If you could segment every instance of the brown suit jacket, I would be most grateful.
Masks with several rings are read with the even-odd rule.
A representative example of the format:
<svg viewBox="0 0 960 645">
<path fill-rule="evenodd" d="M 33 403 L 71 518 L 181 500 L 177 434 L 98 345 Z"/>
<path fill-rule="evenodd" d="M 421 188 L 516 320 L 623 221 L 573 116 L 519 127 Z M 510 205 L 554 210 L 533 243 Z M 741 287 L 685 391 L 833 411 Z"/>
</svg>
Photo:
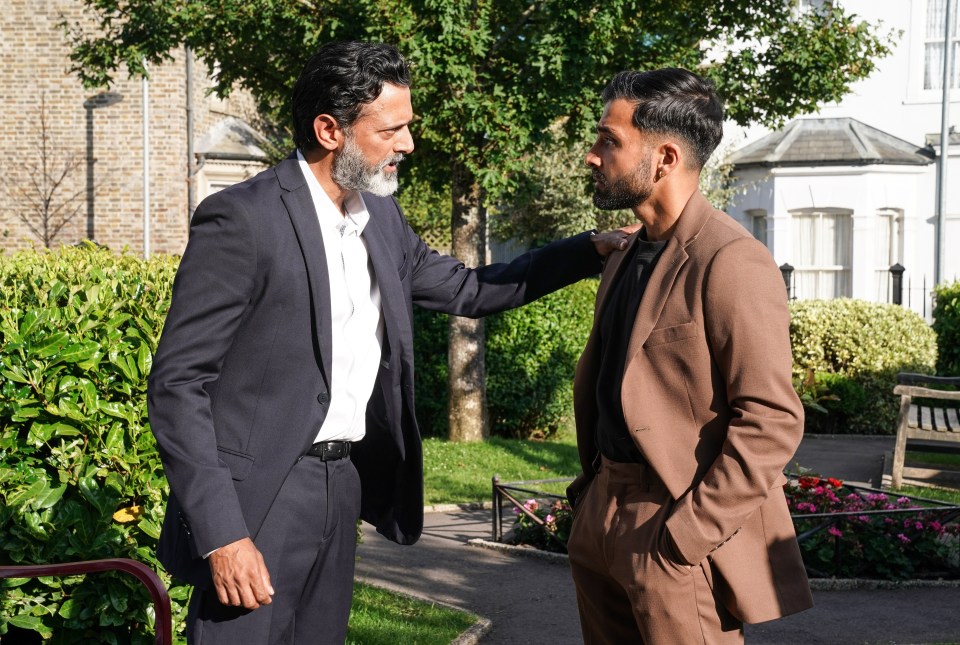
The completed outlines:
<svg viewBox="0 0 960 645">
<path fill-rule="evenodd" d="M 713 209 L 699 192 L 695 192 L 685 207 L 655 267 L 632 326 L 621 394 L 625 421 L 636 444 L 676 501 L 666 525 L 680 555 L 691 565 L 707 559 L 714 573 L 715 590 L 734 614 L 749 623 L 766 621 L 811 607 L 812 599 L 783 492 L 784 470 L 803 436 L 803 408 L 792 386 L 787 299 L 782 278 L 768 250 L 725 213 Z M 578 364 L 574 389 L 579 453 L 584 474 L 572 488 L 574 493 L 590 482 L 599 461 L 595 438 L 597 408 L 595 392 L 599 362 L 595 327 Z M 595 322 L 600 319 L 607 294 L 624 257 L 626 250 L 608 257 L 597 296 Z"/>
</svg>

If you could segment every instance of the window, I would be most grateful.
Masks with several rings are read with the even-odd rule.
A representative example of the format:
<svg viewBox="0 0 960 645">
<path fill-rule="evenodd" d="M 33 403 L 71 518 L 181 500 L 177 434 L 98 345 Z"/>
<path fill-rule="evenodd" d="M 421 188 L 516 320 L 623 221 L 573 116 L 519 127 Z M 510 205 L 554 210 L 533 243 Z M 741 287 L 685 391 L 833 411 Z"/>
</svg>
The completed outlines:
<svg viewBox="0 0 960 645">
<path fill-rule="evenodd" d="M 924 89 L 933 90 L 942 90 L 943 86 L 944 41 L 946 13 L 946 0 L 926 0 L 926 10 L 924 52 Z M 951 13 L 950 42 L 952 63 L 949 76 L 950 88 L 960 87 L 960 75 L 958 71 L 957 58 L 960 53 L 960 38 L 958 38 L 958 0 L 951 0 Z"/>
<path fill-rule="evenodd" d="M 890 267 L 896 264 L 902 264 L 903 254 L 903 212 L 898 209 L 884 209 L 878 212 L 878 219 L 875 230 L 875 294 L 874 301 L 879 302 L 892 302 Z"/>
<path fill-rule="evenodd" d="M 797 260 L 794 275 L 794 294 L 801 299 L 826 299 L 852 296 L 851 266 L 852 260 L 852 211 L 840 209 L 803 209 L 792 213 L 794 244 L 794 253 Z"/>
<path fill-rule="evenodd" d="M 766 211 L 759 209 L 751 209 L 745 211 L 749 225 L 749 230 L 755 238 L 766 246 L 768 245 L 767 230 L 767 222 Z"/>
</svg>

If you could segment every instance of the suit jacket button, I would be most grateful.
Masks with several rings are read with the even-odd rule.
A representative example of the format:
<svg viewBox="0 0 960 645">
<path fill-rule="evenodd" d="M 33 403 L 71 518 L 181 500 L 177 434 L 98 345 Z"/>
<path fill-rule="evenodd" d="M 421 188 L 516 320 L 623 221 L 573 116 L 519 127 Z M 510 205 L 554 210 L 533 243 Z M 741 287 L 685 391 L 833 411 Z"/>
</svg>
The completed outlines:
<svg viewBox="0 0 960 645">
<path fill-rule="evenodd" d="M 322 405 L 328 405 L 330 398 L 328 392 L 322 392 L 317 396 L 318 402 Z"/>
</svg>

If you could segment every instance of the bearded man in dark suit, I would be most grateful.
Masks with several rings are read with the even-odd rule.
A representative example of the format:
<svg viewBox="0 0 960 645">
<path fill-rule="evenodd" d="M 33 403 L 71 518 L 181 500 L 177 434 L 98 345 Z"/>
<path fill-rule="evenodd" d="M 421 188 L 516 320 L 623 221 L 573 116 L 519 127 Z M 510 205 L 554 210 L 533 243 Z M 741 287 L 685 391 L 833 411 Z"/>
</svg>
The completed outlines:
<svg viewBox="0 0 960 645">
<path fill-rule="evenodd" d="M 273 168 L 207 198 L 197 210 L 175 282 L 172 303 L 149 380 L 149 416 L 172 490 L 157 555 L 172 574 L 195 585 L 188 613 L 188 640 L 193 643 L 343 643 L 351 602 L 357 518 L 362 517 L 389 539 L 408 545 L 418 540 L 423 525 L 422 445 L 414 416 L 412 304 L 455 315 L 476 317 L 515 307 L 600 271 L 602 255 L 624 243 L 625 233 L 582 234 L 526 254 L 509 263 L 468 270 L 456 259 L 433 252 L 410 228 L 392 194 L 397 186 L 397 165 L 415 147 L 408 127 L 413 118 L 408 66 L 394 47 L 348 41 L 326 45 L 306 65 L 292 93 L 296 152 Z"/>
</svg>

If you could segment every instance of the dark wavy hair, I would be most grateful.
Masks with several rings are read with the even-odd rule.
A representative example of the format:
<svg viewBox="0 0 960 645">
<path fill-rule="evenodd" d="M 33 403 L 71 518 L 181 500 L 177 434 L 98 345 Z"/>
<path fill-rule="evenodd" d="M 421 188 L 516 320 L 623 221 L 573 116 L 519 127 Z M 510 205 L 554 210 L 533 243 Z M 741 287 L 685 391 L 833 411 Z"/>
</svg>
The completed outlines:
<svg viewBox="0 0 960 645">
<path fill-rule="evenodd" d="M 396 48 L 385 44 L 353 41 L 327 43 L 307 62 L 293 89 L 292 102 L 295 144 L 302 152 L 318 146 L 312 125 L 319 114 L 327 114 L 333 117 L 341 127 L 348 128 L 358 119 L 364 105 L 371 103 L 381 94 L 384 83 L 406 87 L 410 86 L 410 73 L 406 61 Z"/>
<path fill-rule="evenodd" d="M 604 104 L 616 99 L 625 99 L 635 104 L 633 123 L 640 131 L 677 135 L 687 143 L 698 168 L 702 168 L 720 142 L 723 134 L 724 108 L 712 82 L 687 70 L 679 68 L 666 68 L 647 72 L 627 71 L 618 73 L 603 90 L 602 97 Z"/>
</svg>

